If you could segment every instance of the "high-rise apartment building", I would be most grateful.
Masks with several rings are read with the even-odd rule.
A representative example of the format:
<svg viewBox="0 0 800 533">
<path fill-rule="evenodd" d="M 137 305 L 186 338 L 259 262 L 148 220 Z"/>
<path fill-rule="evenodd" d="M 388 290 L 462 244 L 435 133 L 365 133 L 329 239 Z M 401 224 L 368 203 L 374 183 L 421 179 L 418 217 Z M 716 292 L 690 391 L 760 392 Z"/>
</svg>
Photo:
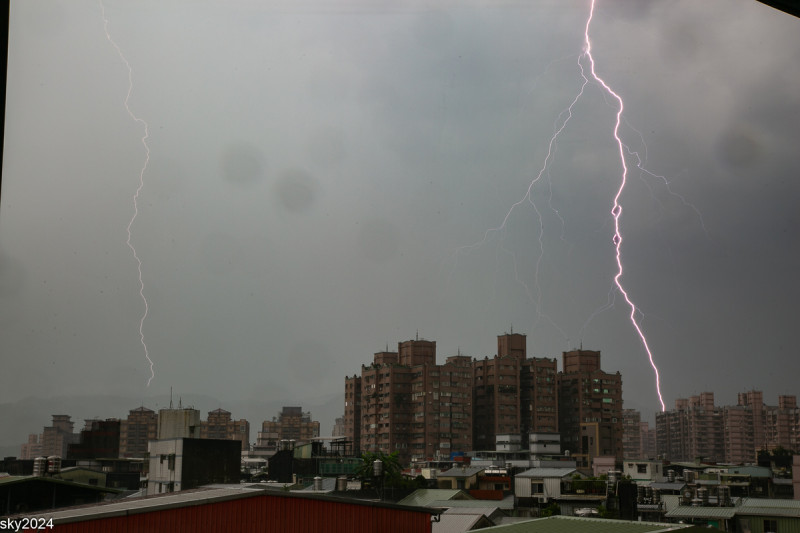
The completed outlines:
<svg viewBox="0 0 800 533">
<path fill-rule="evenodd" d="M 21 447 L 20 459 L 25 460 L 34 459 L 42 455 L 42 445 L 40 441 L 41 434 L 29 434 L 27 443 L 22 444 Z"/>
<path fill-rule="evenodd" d="M 497 341 L 498 347 L 497 354 L 492 358 L 477 359 L 473 361 L 474 379 L 473 393 L 474 403 L 474 435 L 473 450 L 494 450 L 496 445 L 496 435 L 522 434 L 521 374 L 526 360 L 526 335 L 512 333 L 499 336 Z"/>
<path fill-rule="evenodd" d="M 306 443 L 312 439 L 320 436 L 320 422 L 313 420 L 310 412 L 304 412 L 300 406 L 285 406 L 277 417 L 273 417 L 272 421 L 263 421 L 262 430 L 258 434 L 256 449 L 267 451 L 277 451 L 282 441 L 290 442 L 295 445 Z"/>
<path fill-rule="evenodd" d="M 65 458 L 67 454 L 69 444 L 77 442 L 79 435 L 73 432 L 74 424 L 71 420 L 71 416 L 67 415 L 52 415 L 52 426 L 44 427 L 40 438 L 41 452 L 43 456 L 57 456 Z"/>
<path fill-rule="evenodd" d="M 764 405 L 762 392 L 754 390 L 738 394 L 737 405 L 721 407 L 714 406 L 714 393 L 706 392 L 688 399 L 677 399 L 674 410 L 656 414 L 657 450 L 666 460 L 683 461 L 699 458 L 708 461 L 735 463 L 755 463 L 758 450 L 770 450 L 778 447 L 797 449 L 800 426 L 800 415 L 795 396 L 779 396 L 779 406 Z"/>
<path fill-rule="evenodd" d="M 473 360 L 474 378 L 473 396 L 474 400 L 474 435 L 473 450 L 490 450 L 495 448 L 497 435 L 517 434 L 521 436 L 522 445 L 526 446 L 529 433 L 553 433 L 558 431 L 557 366 L 556 359 L 538 358 L 527 358 L 526 335 L 510 332 L 497 337 L 497 355 L 491 359 L 487 358 Z"/>
<path fill-rule="evenodd" d="M 361 426 L 361 376 L 355 375 L 351 377 L 346 375 L 345 384 L 345 402 L 344 425 L 344 435 L 348 439 L 355 450 L 360 450 Z"/>
<path fill-rule="evenodd" d="M 641 415 L 639 411 L 634 409 L 623 409 L 623 458 L 626 459 L 636 460 L 645 458 L 642 452 L 641 423 Z"/>
<path fill-rule="evenodd" d="M 469 450 L 472 446 L 472 392 L 473 374 L 471 357 L 459 355 L 448 357 L 443 365 L 436 365 L 436 342 L 417 338 L 399 343 L 397 352 L 384 351 L 375 354 L 371 365 L 362 365 L 361 375 L 347 378 L 345 382 L 345 434 L 361 452 L 369 451 L 388 453 L 397 452 L 403 464 L 416 460 L 449 457 L 451 452 Z"/>
<path fill-rule="evenodd" d="M 657 449 L 658 454 L 671 461 L 691 461 L 699 458 L 705 461 L 720 462 L 725 460 L 725 445 L 723 411 L 714 405 L 714 393 L 705 391 L 699 395 L 675 400 L 675 410 L 656 413 Z"/>
<path fill-rule="evenodd" d="M 657 454 L 656 445 L 656 430 L 650 427 L 648 421 L 642 421 L 640 412 L 633 409 L 623 409 L 623 446 L 625 459 L 655 459 Z"/>
<path fill-rule="evenodd" d="M 553 358 L 527 358 L 522 366 L 521 372 L 521 406 L 522 410 L 521 423 L 522 437 L 525 442 L 530 433 L 555 433 L 559 432 L 558 417 L 558 383 L 557 360 Z"/>
<path fill-rule="evenodd" d="M 497 355 L 476 359 L 461 355 L 448 357 L 443 365 L 436 364 L 436 343 L 419 338 L 399 343 L 397 352 L 376 352 L 371 365 L 362 365 L 360 374 L 345 378 L 345 435 L 361 451 L 398 452 L 403 463 L 419 460 L 447 458 L 452 452 L 496 449 L 498 436 L 511 437 L 527 448 L 530 434 L 551 434 L 561 432 L 563 447 L 575 453 L 589 466 L 593 457 L 605 454 L 622 458 L 622 383 L 620 373 L 610 374 L 600 370 L 600 353 L 580 350 L 563 354 L 566 373 L 558 374 L 556 358 L 527 358 L 526 336 L 512 331 L 497 337 Z M 566 392 L 570 400 L 559 403 L 560 387 Z"/>
<path fill-rule="evenodd" d="M 656 459 L 657 454 L 656 451 L 656 432 L 655 428 L 650 428 L 648 422 L 644 421 L 640 423 L 641 451 L 641 455 L 643 459 Z"/>
<path fill-rule="evenodd" d="M 800 450 L 800 440 L 798 436 L 800 432 L 800 410 L 798 410 L 797 399 L 795 395 L 779 395 L 778 400 L 778 406 L 765 406 L 765 437 L 767 449 L 771 450 L 780 447 L 789 450 Z"/>
<path fill-rule="evenodd" d="M 726 462 L 740 463 L 755 462 L 758 450 L 771 450 L 780 446 L 791 451 L 797 449 L 800 424 L 800 411 L 797 407 L 796 396 L 778 396 L 779 406 L 764 405 L 762 392 L 754 390 L 738 394 L 736 406 L 727 406 L 723 408 L 724 414 Z"/>
<path fill-rule="evenodd" d="M 233 420 L 230 412 L 220 408 L 208 413 L 208 420 L 200 422 L 200 438 L 234 440 L 239 440 L 243 451 L 249 450 L 250 423 L 245 419 L 237 420 Z"/>
<path fill-rule="evenodd" d="M 558 377 L 559 408 L 558 412 L 562 449 L 569 450 L 580 466 L 590 467 L 595 456 L 614 456 L 620 462 L 623 458 L 622 378 L 619 372 L 612 374 L 603 371 L 600 366 L 600 351 L 582 350 L 563 352 L 562 366 L 563 370 Z"/>
<path fill-rule="evenodd" d="M 116 419 L 99 420 L 95 419 L 85 420 L 85 426 L 80 435 L 80 441 L 68 445 L 67 459 L 86 460 L 108 458 L 117 458 L 119 454 L 120 432 L 120 421 Z"/>
<path fill-rule="evenodd" d="M 154 411 L 143 406 L 130 411 L 127 419 L 121 421 L 120 426 L 120 436 L 119 455 L 123 458 L 144 458 L 148 449 L 148 441 L 157 439 L 158 417 Z"/>
</svg>

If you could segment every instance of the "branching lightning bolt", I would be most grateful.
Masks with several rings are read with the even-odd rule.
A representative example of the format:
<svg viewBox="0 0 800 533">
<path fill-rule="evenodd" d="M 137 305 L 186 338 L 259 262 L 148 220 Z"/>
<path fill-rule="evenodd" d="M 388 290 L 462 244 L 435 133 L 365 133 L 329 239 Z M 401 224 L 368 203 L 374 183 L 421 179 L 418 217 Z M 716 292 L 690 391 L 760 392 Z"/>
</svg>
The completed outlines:
<svg viewBox="0 0 800 533">
<path fill-rule="evenodd" d="M 127 226 L 127 245 L 130 249 L 137 263 L 139 286 L 139 294 L 144 304 L 144 311 L 139 322 L 139 335 L 146 359 L 149 364 L 151 375 L 147 382 L 148 387 L 155 376 L 154 369 L 154 363 L 150 357 L 143 330 L 144 323 L 148 315 L 149 307 L 144 292 L 144 286 L 142 272 L 142 262 L 137 253 L 132 241 L 131 229 L 138 215 L 138 201 L 140 193 L 144 186 L 144 175 L 150 161 L 150 149 L 148 144 L 149 132 L 149 127 L 146 121 L 135 114 L 130 107 L 129 102 L 133 88 L 133 69 L 118 45 L 112 38 L 108 29 L 109 20 L 106 16 L 103 2 L 100 0 L 104 31 L 108 41 L 112 44 L 121 60 L 128 70 L 128 88 L 124 103 L 125 109 L 134 122 L 143 126 L 144 132 L 141 141 L 145 151 L 145 160 L 139 174 L 139 184 L 133 197 L 134 212 Z"/>
<path fill-rule="evenodd" d="M 657 394 L 663 411 L 666 409 L 660 387 L 660 375 L 646 337 L 636 319 L 637 308 L 622 284 L 623 268 L 621 249 L 623 240 L 620 230 L 620 219 L 622 212 L 622 207 L 619 200 L 626 186 L 628 169 L 625 158 L 625 147 L 619 135 L 620 128 L 624 106 L 622 98 L 596 73 L 594 59 L 591 52 L 591 42 L 589 36 L 589 28 L 594 14 L 595 0 L 591 0 L 590 13 L 585 26 L 585 55 L 589 61 L 591 74 L 594 80 L 618 102 L 618 109 L 613 134 L 618 146 L 622 170 L 620 185 L 613 200 L 613 206 L 611 211 L 614 221 L 614 236 L 613 240 L 615 248 L 617 268 L 617 272 L 614 278 L 614 282 L 630 308 L 630 320 L 638 335 L 648 356 L 649 362 L 655 373 Z"/>
<path fill-rule="evenodd" d="M 592 81 L 599 85 L 616 104 L 617 110 L 613 133 L 618 148 L 622 171 L 619 185 L 613 198 L 612 214 L 614 226 L 614 234 L 613 239 L 617 269 L 606 304 L 592 313 L 580 331 L 582 332 L 595 316 L 613 307 L 615 302 L 614 292 L 619 291 L 630 308 L 630 320 L 647 354 L 651 366 L 655 373 L 656 389 L 662 411 L 665 407 L 660 385 L 660 375 L 646 337 L 637 319 L 637 315 L 642 316 L 641 312 L 636 306 L 623 285 L 622 238 L 620 223 L 622 208 L 620 201 L 628 180 L 628 168 L 625 155 L 626 151 L 637 159 L 636 168 L 650 176 L 662 179 L 670 195 L 680 198 L 684 205 L 693 209 L 700 219 L 701 225 L 705 228 L 700 212 L 682 197 L 672 191 L 666 178 L 653 173 L 644 168 L 644 162 L 637 152 L 631 150 L 621 139 L 620 132 L 624 107 L 622 98 L 597 74 L 589 35 L 589 30 L 594 14 L 595 0 L 591 0 L 590 12 L 585 25 L 583 53 L 578 57 L 578 65 L 583 82 L 577 94 L 568 106 L 558 116 L 542 167 L 530 183 L 523 197 L 511 205 L 499 226 L 486 230 L 482 239 L 474 244 L 459 248 L 456 253 L 456 263 L 460 252 L 470 250 L 485 244 L 493 233 L 503 233 L 514 210 L 526 202 L 530 203 L 538 217 L 540 228 L 538 239 L 540 251 L 534 271 L 536 299 L 526 283 L 520 278 L 515 260 L 514 269 L 516 281 L 524 286 L 529 299 L 536 304 L 537 312 L 537 321 L 541 317 L 546 318 L 566 337 L 563 331 L 548 317 L 541 312 L 541 291 L 539 283 L 539 270 L 541 261 L 544 255 L 542 215 L 533 199 L 533 187 L 546 175 L 550 186 L 549 165 L 554 156 L 558 138 L 572 117 L 573 108 L 583 95 L 587 84 Z M 548 199 L 548 206 L 563 224 L 563 219 Z M 588 62 L 590 76 L 587 75 L 583 60 Z M 503 251 L 514 257 L 512 252 L 502 247 Z"/>
</svg>

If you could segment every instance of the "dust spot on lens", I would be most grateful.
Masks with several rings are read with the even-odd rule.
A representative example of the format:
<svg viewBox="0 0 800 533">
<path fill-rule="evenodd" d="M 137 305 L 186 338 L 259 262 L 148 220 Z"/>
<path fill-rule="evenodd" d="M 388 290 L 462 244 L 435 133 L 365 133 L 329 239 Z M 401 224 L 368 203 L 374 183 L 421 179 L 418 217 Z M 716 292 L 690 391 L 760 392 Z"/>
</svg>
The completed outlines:
<svg viewBox="0 0 800 533">
<path fill-rule="evenodd" d="M 314 202 L 316 198 L 318 187 L 316 179 L 308 173 L 303 170 L 293 169 L 284 172 L 278 181 L 275 185 L 275 189 L 276 197 L 279 203 L 289 210 L 295 212 L 301 212 L 309 209 Z"/>
<path fill-rule="evenodd" d="M 749 128 L 743 126 L 739 126 L 725 132 L 720 137 L 717 152 L 721 163 L 728 167 L 735 169 L 746 169 L 752 167 L 760 159 L 762 150 L 761 143 L 754 131 Z"/>
</svg>

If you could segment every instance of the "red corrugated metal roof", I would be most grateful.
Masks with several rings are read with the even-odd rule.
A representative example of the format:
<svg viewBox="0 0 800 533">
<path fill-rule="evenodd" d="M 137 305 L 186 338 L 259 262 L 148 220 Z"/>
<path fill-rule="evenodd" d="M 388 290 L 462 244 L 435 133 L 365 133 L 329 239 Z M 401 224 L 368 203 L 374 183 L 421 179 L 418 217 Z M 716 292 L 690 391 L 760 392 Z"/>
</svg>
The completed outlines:
<svg viewBox="0 0 800 533">
<path fill-rule="evenodd" d="M 322 496 L 254 491 L 241 491 L 240 495 L 231 497 L 231 489 L 225 489 L 225 496 L 215 501 L 211 490 L 207 499 L 181 500 L 165 507 L 159 498 L 151 498 L 152 505 L 99 506 L 71 516 L 66 512 L 52 514 L 58 533 L 85 532 L 133 533 L 138 532 L 254 532 L 299 533 L 323 531 L 330 532 L 376 532 L 399 533 L 410 532 L 431 533 L 431 510 L 387 504 Z"/>
</svg>

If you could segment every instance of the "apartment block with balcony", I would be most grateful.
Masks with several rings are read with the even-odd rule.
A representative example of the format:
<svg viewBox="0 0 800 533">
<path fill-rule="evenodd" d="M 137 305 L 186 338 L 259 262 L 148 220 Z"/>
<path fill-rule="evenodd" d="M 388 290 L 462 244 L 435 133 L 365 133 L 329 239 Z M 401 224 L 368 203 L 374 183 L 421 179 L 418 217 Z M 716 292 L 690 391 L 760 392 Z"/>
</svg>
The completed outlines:
<svg viewBox="0 0 800 533">
<path fill-rule="evenodd" d="M 156 412 L 143 406 L 129 411 L 128 417 L 120 422 L 120 433 L 119 456 L 122 458 L 144 458 L 147 453 L 148 447 L 148 441 L 157 439 L 158 417 Z"/>
<path fill-rule="evenodd" d="M 559 376 L 558 390 L 559 406 L 559 430 L 561 434 L 562 448 L 571 452 L 579 467 L 590 467 L 594 458 L 600 456 L 613 456 L 620 462 L 623 458 L 623 449 L 622 378 L 619 372 L 613 374 L 603 371 L 600 366 L 600 351 L 582 350 L 563 352 L 563 371 Z"/>
<path fill-rule="evenodd" d="M 242 451 L 249 451 L 250 444 L 249 440 L 250 432 L 250 423 L 245 419 L 233 420 L 230 412 L 220 408 L 209 412 L 207 420 L 200 423 L 200 438 L 217 439 L 236 440 L 240 442 Z"/>
<path fill-rule="evenodd" d="M 451 452 L 472 449 L 472 388 L 473 376 L 471 358 L 459 355 L 448 357 L 444 364 L 436 365 L 436 342 L 418 338 L 399 343 L 397 352 L 384 351 L 375 354 L 371 365 L 362 365 L 361 375 L 347 378 L 345 382 L 345 427 L 346 437 L 356 443 L 362 452 L 398 453 L 401 463 L 436 458 L 449 458 Z"/>
<path fill-rule="evenodd" d="M 300 406 L 284 406 L 277 417 L 273 417 L 272 421 L 264 421 L 255 446 L 255 451 L 267 454 L 272 454 L 279 450 L 283 441 L 293 447 L 310 441 L 320 436 L 320 422 L 313 420 L 310 412 L 304 412 Z"/>
</svg>

